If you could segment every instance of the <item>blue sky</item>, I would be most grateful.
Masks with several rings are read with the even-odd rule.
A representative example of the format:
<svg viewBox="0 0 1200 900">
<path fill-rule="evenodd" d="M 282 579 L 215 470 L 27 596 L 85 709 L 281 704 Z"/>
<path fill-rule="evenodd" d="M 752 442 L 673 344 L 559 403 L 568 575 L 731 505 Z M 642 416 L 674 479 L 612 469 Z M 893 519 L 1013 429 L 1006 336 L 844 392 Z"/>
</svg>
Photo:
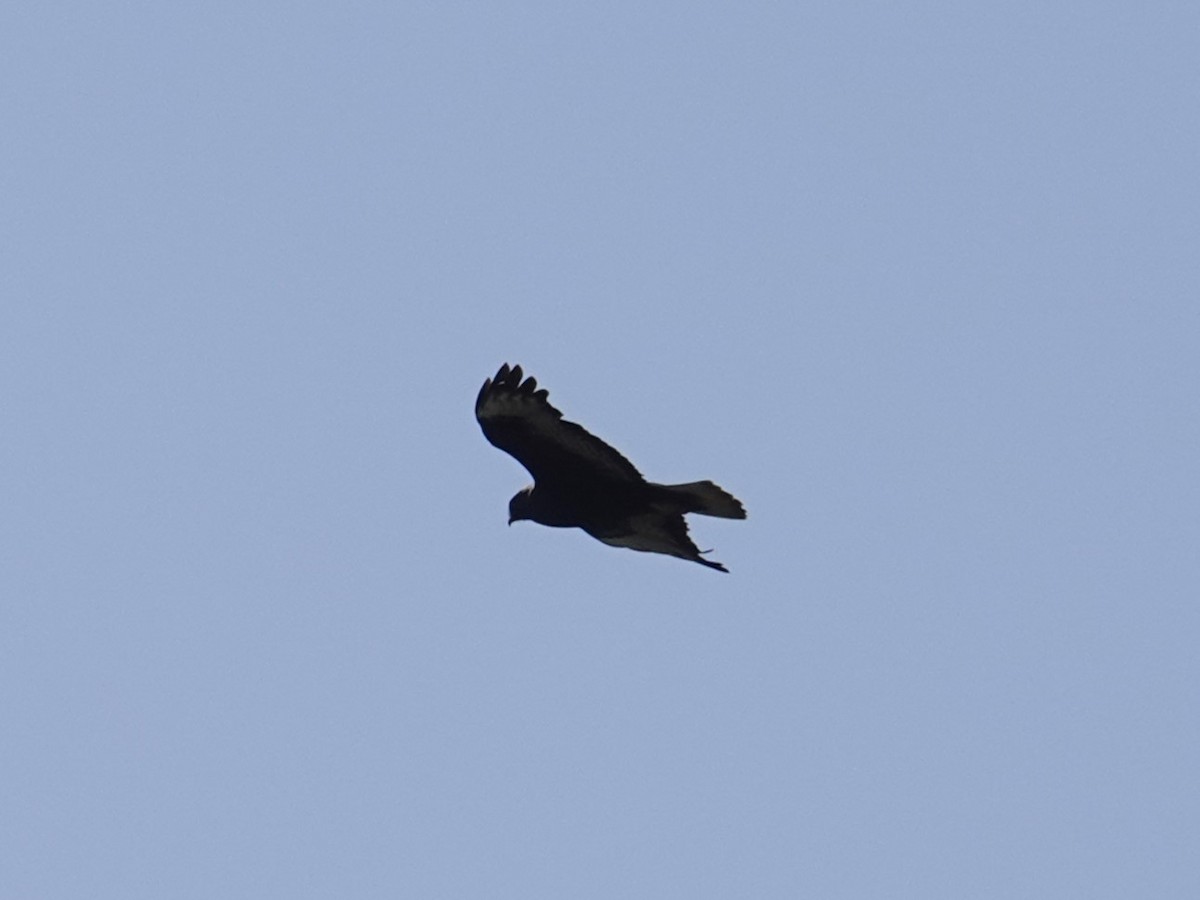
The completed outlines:
<svg viewBox="0 0 1200 900">
<path fill-rule="evenodd" d="M 0 845 L 0 894 L 27 898 L 494 897 L 1195 897 L 1200 890 L 1198 458 L 1200 359 L 1199 11 L 1188 3 L 815 4 L 85 4 L 25 2 L 0 14 L 0 296 Z M 579 532 L 505 525 L 507 501 L 528 475 L 481 437 L 471 411 L 477 387 L 504 361 L 524 364 L 567 415 L 612 443 L 655 481 L 716 480 L 746 502 L 747 522 L 692 518 L 693 536 L 732 572 L 602 546 Z"/>
</svg>

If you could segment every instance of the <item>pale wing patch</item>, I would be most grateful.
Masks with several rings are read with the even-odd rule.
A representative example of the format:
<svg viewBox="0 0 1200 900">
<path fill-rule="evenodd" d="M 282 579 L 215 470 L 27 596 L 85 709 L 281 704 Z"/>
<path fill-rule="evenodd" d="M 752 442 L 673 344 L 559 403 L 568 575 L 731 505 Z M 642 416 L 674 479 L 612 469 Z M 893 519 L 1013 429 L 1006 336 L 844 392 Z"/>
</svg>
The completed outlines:
<svg viewBox="0 0 1200 900">
<path fill-rule="evenodd" d="M 483 396 L 476 411 L 479 419 L 484 420 L 508 417 L 520 418 L 536 426 L 541 430 L 547 430 L 560 420 L 561 414 L 547 403 L 544 398 L 536 399 L 532 396 L 517 393 L 493 391 Z"/>
<path fill-rule="evenodd" d="M 545 447 L 561 451 L 621 479 L 641 480 L 641 476 L 634 466 L 617 451 L 575 423 L 563 419 L 561 412 L 548 403 L 546 390 L 519 390 L 510 388 L 498 381 L 493 384 L 506 389 L 495 389 L 490 379 L 480 393 L 476 408 L 476 416 L 483 423 L 507 419 L 519 421 L 525 430 L 526 435 L 545 442 Z M 512 372 L 520 377 L 519 367 Z"/>
<path fill-rule="evenodd" d="M 671 555 L 686 559 L 694 559 L 699 551 L 686 538 L 682 541 L 666 527 L 666 520 L 659 514 L 644 514 L 628 519 L 632 532 L 607 536 L 595 535 L 601 541 L 612 546 L 627 548 L 647 552 L 653 552 Z"/>
</svg>

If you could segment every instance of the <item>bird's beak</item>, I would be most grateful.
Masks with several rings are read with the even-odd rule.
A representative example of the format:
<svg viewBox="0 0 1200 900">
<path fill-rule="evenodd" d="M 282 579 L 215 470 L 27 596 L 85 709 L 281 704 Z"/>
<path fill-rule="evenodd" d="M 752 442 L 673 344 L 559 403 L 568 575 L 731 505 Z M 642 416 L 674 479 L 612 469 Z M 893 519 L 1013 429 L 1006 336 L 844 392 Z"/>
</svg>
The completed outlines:
<svg viewBox="0 0 1200 900">
<path fill-rule="evenodd" d="M 508 524 L 510 527 L 514 520 L 510 517 L 507 524 Z"/>
</svg>

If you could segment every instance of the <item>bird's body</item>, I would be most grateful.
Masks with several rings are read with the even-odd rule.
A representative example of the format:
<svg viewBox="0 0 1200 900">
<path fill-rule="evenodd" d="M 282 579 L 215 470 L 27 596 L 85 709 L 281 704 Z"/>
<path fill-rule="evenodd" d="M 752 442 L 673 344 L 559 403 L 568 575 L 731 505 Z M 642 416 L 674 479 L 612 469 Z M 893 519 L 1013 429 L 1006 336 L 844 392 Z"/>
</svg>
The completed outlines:
<svg viewBox="0 0 1200 900">
<path fill-rule="evenodd" d="M 522 463 L 535 478 L 535 483 L 511 498 L 509 521 L 528 520 L 554 527 L 577 527 L 609 545 L 677 556 L 725 572 L 724 565 L 705 559 L 689 537 L 683 514 L 696 513 L 727 518 L 746 518 L 741 502 L 709 481 L 672 485 L 649 483 L 624 456 L 577 424 L 562 419 L 562 414 L 548 403 L 548 391 L 538 389 L 534 378 L 523 379 L 522 368 L 503 365 L 493 379 L 486 380 L 476 400 L 476 416 L 487 439 Z"/>
</svg>

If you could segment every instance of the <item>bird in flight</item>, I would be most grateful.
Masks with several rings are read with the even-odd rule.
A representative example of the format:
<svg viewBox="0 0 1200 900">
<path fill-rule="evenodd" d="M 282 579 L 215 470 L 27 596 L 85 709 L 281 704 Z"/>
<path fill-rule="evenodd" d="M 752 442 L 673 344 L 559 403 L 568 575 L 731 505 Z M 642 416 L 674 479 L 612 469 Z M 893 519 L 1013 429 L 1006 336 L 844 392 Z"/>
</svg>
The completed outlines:
<svg viewBox="0 0 1200 900">
<path fill-rule="evenodd" d="M 548 390 L 538 388 L 535 378 L 524 378 L 521 367 L 503 364 L 495 376 L 485 381 L 475 402 L 475 415 L 487 440 L 519 461 L 534 477 L 534 483 L 514 495 L 509 504 L 509 523 L 525 519 L 553 527 L 578 527 L 607 545 L 667 554 L 727 573 L 725 565 L 705 558 L 688 535 L 685 512 L 741 520 L 747 516 L 741 502 L 709 480 L 670 485 L 648 482 L 622 454 L 578 425 L 562 418 L 562 413 L 548 402 Z"/>
</svg>

